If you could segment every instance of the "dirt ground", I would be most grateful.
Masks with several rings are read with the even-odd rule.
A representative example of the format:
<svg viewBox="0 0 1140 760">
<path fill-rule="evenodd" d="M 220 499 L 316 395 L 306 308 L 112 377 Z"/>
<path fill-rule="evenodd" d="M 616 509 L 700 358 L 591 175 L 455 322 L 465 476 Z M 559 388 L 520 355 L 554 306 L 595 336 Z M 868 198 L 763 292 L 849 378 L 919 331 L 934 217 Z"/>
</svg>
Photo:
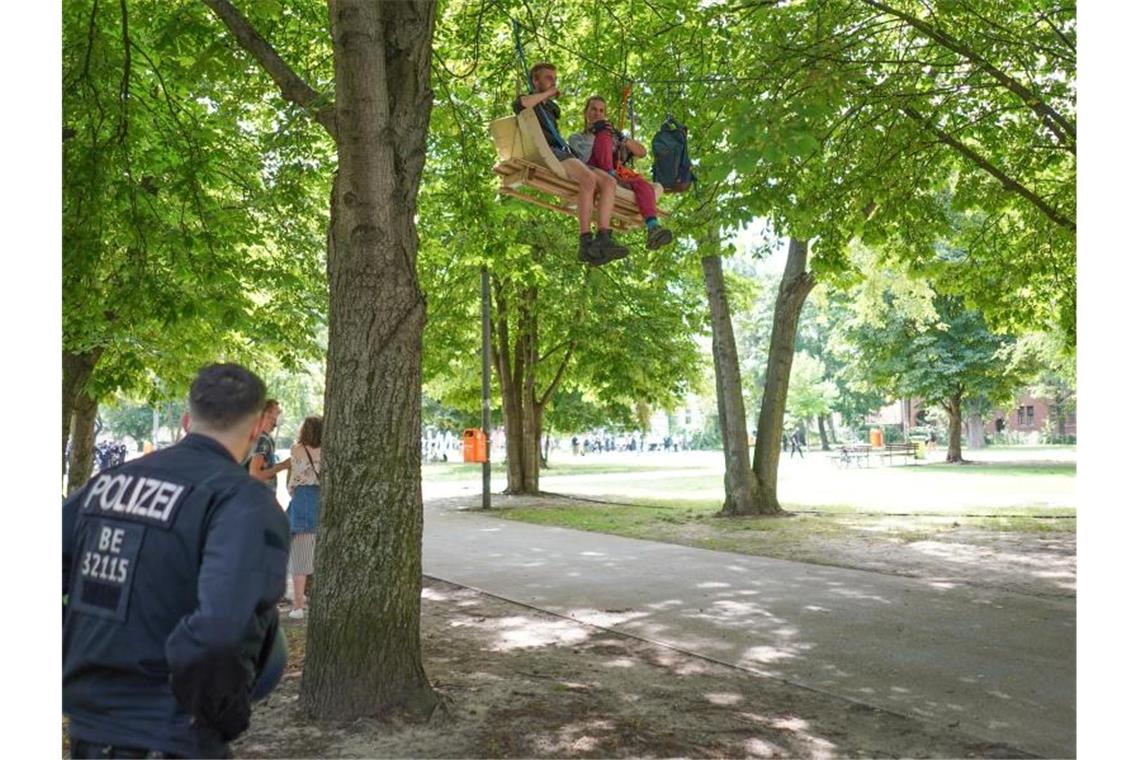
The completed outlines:
<svg viewBox="0 0 1140 760">
<path fill-rule="evenodd" d="M 948 725 L 933 725 L 738 670 L 523 607 L 442 582 L 425 579 L 422 626 L 425 668 L 446 706 L 424 725 L 407 725 L 393 720 L 369 719 L 346 723 L 319 723 L 308 720 L 298 711 L 298 691 L 304 655 L 304 622 L 285 621 L 290 642 L 290 665 L 281 686 L 255 710 L 251 729 L 233 746 L 236 758 L 317 757 L 724 757 L 829 758 L 852 757 L 1029 757 L 1011 748 L 973 740 Z"/>
</svg>

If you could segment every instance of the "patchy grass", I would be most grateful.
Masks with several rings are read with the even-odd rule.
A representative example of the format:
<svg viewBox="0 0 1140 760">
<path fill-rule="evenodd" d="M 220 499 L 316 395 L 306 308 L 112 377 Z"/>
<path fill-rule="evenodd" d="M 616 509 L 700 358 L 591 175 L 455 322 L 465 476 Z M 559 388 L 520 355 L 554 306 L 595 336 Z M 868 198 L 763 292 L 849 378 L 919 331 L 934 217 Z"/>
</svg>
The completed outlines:
<svg viewBox="0 0 1140 760">
<path fill-rule="evenodd" d="M 1054 537 L 1070 543 L 1077 529 L 1074 508 L 1023 508 L 988 512 L 972 510 L 959 514 L 923 513 L 900 515 L 845 505 L 833 505 L 801 510 L 788 506 L 786 517 L 723 518 L 718 516 L 719 503 L 674 499 L 649 502 L 607 503 L 559 498 L 536 498 L 494 510 L 502 518 L 716 550 L 821 564 L 882 570 L 907 574 L 920 574 L 918 568 L 937 570 L 910 548 L 938 542 L 986 547 L 1013 544 L 1018 552 L 1037 552 L 1037 542 Z"/>
<path fill-rule="evenodd" d="M 944 473 L 951 472 L 975 475 L 1027 477 L 1049 476 L 1076 477 L 1076 462 L 1031 461 L 1011 463 L 1007 462 L 970 462 L 963 464 L 928 464 L 915 470 L 920 473 Z"/>
</svg>

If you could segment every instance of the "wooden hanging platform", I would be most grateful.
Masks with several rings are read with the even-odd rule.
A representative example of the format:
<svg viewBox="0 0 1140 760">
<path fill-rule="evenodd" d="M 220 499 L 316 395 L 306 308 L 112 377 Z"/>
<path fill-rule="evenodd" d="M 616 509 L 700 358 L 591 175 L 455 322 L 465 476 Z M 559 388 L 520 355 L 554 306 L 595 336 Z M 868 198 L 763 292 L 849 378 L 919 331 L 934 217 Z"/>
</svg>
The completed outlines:
<svg viewBox="0 0 1140 760">
<path fill-rule="evenodd" d="M 493 169 L 500 178 L 500 192 L 537 206 L 576 217 L 578 213 L 577 205 L 578 183 L 568 176 L 546 142 L 533 109 L 525 109 L 516 116 L 505 117 L 491 122 L 491 132 L 500 160 Z M 617 230 L 639 229 L 644 223 L 631 190 L 618 186 L 610 225 Z M 659 200 L 664 190 L 660 184 L 651 183 Z M 659 208 L 658 217 L 664 217 L 668 214 Z"/>
</svg>

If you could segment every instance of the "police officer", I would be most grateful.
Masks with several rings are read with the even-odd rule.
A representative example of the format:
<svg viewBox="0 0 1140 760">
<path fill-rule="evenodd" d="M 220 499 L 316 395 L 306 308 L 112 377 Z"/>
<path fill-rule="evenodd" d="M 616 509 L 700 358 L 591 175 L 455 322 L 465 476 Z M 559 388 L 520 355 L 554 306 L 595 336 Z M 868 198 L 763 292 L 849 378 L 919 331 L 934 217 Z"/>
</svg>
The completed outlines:
<svg viewBox="0 0 1140 760">
<path fill-rule="evenodd" d="M 257 434 L 266 392 L 262 380 L 234 363 L 203 367 L 191 386 L 189 434 L 176 445 L 101 473 L 65 501 L 63 519 L 63 588 L 65 596 L 63 639 L 63 701 L 69 724 L 73 758 L 116 757 L 227 757 L 228 743 L 248 727 L 252 701 L 271 691 L 284 668 L 284 640 L 278 625 L 276 603 L 284 595 L 289 535 L 288 521 L 268 491 L 237 463 L 245 459 Z"/>
</svg>

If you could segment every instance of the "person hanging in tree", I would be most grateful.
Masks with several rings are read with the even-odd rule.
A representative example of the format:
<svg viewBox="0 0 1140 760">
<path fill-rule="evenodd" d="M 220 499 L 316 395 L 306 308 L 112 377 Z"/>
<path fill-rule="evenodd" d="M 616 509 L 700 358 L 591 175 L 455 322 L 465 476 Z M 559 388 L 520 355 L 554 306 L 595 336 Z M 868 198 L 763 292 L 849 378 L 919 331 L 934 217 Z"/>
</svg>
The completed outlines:
<svg viewBox="0 0 1140 760">
<path fill-rule="evenodd" d="M 579 260 L 594 265 L 601 265 L 628 256 L 628 249 L 613 240 L 610 222 L 613 210 L 617 182 L 615 178 L 603 170 L 589 167 L 577 157 L 558 131 L 557 121 L 560 117 L 560 109 L 554 98 L 561 96 L 557 86 L 557 70 L 553 64 L 543 62 L 533 65 L 529 72 L 533 87 L 533 94 L 519 96 L 513 103 L 513 109 L 516 114 L 527 108 L 534 108 L 547 141 L 552 151 L 567 173 L 578 185 L 578 213 L 580 229 Z M 591 219 L 596 195 L 599 222 L 596 237 L 591 231 Z"/>
<path fill-rule="evenodd" d="M 570 136 L 569 143 L 574 152 L 584 157 L 588 166 L 601 170 L 614 177 L 620 185 L 632 191 L 647 230 L 647 248 L 653 250 L 668 244 L 674 239 L 671 231 L 660 225 L 657 218 L 656 195 L 653 186 L 637 173 L 626 166 L 635 157 L 645 157 L 647 153 L 645 147 L 632 138 L 618 132 L 606 117 L 606 100 L 600 96 L 594 95 L 587 100 L 585 111 L 585 130 Z"/>
</svg>

